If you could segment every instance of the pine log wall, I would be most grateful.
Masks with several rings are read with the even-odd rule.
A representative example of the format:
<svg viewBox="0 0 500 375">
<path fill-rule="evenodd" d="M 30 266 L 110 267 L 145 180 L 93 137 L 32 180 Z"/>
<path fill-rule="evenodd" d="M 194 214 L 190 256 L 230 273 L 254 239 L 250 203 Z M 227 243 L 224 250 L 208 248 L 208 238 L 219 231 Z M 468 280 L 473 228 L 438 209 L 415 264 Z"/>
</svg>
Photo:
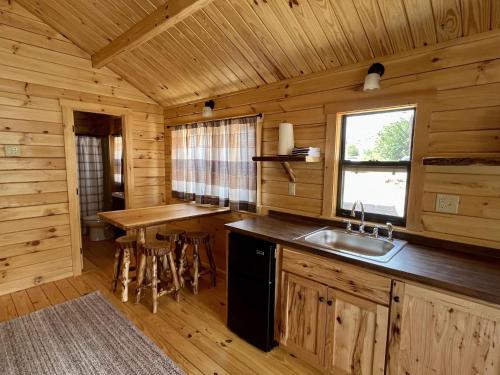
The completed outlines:
<svg viewBox="0 0 500 375">
<path fill-rule="evenodd" d="M 130 108 L 132 112 L 133 144 L 133 162 L 135 182 L 133 205 L 137 207 L 161 204 L 165 202 L 165 193 L 163 109 L 118 76 L 107 69 L 93 70 L 88 55 L 15 2 L 0 0 L 0 294 L 6 293 L 69 276 L 80 271 L 72 269 L 67 185 L 61 108 L 59 98 Z M 4 144 L 21 146 L 21 157 L 5 157 Z"/>
<path fill-rule="evenodd" d="M 500 149 L 500 33 L 496 31 L 424 48 L 378 60 L 384 63 L 386 72 L 382 80 L 383 89 L 371 94 L 362 93 L 361 85 L 370 64 L 364 63 L 336 70 L 281 82 L 214 98 L 216 103 L 214 118 L 219 118 L 264 113 L 262 145 L 264 155 L 271 155 L 277 152 L 278 124 L 283 121 L 294 122 L 296 146 L 315 146 L 325 150 L 326 120 L 324 104 L 350 100 L 362 100 L 369 97 L 388 95 L 406 95 L 419 91 L 432 91 L 434 96 L 427 144 L 420 146 L 425 156 L 498 156 Z M 500 166 L 426 166 L 421 193 L 423 197 L 422 208 L 416 213 L 422 225 L 421 235 L 489 246 L 500 250 Z M 273 209 L 311 216 L 320 216 L 322 211 L 324 163 L 297 163 L 293 165 L 297 175 L 296 196 L 287 196 L 287 179 L 278 163 L 264 162 L 262 177 L 262 204 L 264 209 Z M 167 108 L 164 113 L 166 126 L 202 120 L 200 115 L 203 100 L 185 105 Z M 459 214 L 441 214 L 434 211 L 436 193 L 460 194 Z M 166 181 L 170 180 L 170 160 L 167 154 Z M 167 153 L 170 143 L 166 127 Z M 170 196 L 170 188 L 167 182 L 167 196 Z"/>
</svg>

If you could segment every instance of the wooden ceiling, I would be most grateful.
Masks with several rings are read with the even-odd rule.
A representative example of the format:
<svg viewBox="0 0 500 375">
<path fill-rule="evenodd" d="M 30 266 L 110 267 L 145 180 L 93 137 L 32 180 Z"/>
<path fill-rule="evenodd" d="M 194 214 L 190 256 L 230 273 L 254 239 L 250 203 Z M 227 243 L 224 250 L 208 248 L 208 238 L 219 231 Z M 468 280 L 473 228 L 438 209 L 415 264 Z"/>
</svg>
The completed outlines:
<svg viewBox="0 0 500 375">
<path fill-rule="evenodd" d="M 494 29 L 500 27 L 500 0 L 215 0 L 134 50 L 116 56 L 107 66 L 162 105 L 169 106 L 253 87 L 285 79 L 356 63 Z M 24 6 L 90 54 L 94 54 L 167 2 L 167 0 L 17 0 Z"/>
</svg>

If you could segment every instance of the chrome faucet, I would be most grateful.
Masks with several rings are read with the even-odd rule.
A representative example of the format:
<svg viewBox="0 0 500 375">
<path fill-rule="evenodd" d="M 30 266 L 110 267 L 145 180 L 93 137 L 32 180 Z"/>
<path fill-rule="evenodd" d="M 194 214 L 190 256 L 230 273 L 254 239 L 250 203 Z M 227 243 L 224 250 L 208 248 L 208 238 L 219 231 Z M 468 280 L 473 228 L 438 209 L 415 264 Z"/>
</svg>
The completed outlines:
<svg viewBox="0 0 500 375">
<path fill-rule="evenodd" d="M 387 222 L 386 225 L 387 230 L 388 234 L 387 238 L 390 240 L 392 240 L 393 234 L 393 225 L 389 222 Z"/>
<path fill-rule="evenodd" d="M 359 225 L 359 233 L 364 233 L 365 221 L 365 214 L 364 207 L 363 203 L 359 200 L 356 200 L 358 201 L 355 201 L 352 207 L 350 215 L 351 217 L 355 217 L 355 211 L 358 204 L 360 205 L 361 209 L 361 221 Z"/>
</svg>

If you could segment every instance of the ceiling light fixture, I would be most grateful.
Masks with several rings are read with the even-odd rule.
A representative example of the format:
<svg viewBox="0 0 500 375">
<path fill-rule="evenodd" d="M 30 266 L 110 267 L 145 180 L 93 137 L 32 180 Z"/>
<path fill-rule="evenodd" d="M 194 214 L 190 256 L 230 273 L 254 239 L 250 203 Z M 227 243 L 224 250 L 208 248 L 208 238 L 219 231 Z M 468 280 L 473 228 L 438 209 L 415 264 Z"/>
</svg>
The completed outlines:
<svg viewBox="0 0 500 375">
<path fill-rule="evenodd" d="M 375 64 L 371 65 L 365 78 L 364 82 L 363 91 L 370 91 L 380 89 L 380 79 L 383 75 L 385 71 L 384 65 L 380 63 L 373 63 Z"/>
<path fill-rule="evenodd" d="M 202 110 L 202 117 L 204 118 L 208 118 L 213 116 L 213 110 L 215 106 L 215 102 L 213 100 L 209 100 L 204 103 L 204 106 Z"/>
</svg>

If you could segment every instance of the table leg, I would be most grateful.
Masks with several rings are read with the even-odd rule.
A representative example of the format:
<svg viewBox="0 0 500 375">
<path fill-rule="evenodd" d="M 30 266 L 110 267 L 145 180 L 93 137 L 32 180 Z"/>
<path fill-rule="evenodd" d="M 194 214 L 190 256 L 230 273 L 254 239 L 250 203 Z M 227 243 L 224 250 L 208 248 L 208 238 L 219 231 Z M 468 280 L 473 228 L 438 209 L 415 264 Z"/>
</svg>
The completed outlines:
<svg viewBox="0 0 500 375">
<path fill-rule="evenodd" d="M 185 243 L 184 243 L 182 248 L 181 250 L 181 254 L 179 260 L 178 280 L 180 284 L 180 288 L 183 288 L 185 284 L 184 279 L 184 273 L 187 266 L 187 259 L 186 250 L 189 244 Z"/>
<path fill-rule="evenodd" d="M 137 278 L 136 287 L 136 303 L 139 303 L 141 299 L 142 290 L 144 282 L 146 267 L 146 257 L 143 252 L 142 249 L 145 243 L 146 235 L 146 227 L 142 227 L 137 229 L 137 238 L 136 242 L 138 258 L 137 260 L 137 269 L 136 274 Z"/>
<path fill-rule="evenodd" d="M 144 227 L 142 227 L 137 229 L 137 243 L 138 247 L 144 245 L 146 241 L 146 228 Z"/>
<path fill-rule="evenodd" d="M 166 256 L 168 257 L 168 261 L 170 264 L 170 268 L 172 271 L 172 281 L 175 289 L 174 294 L 175 299 L 178 303 L 180 300 L 180 287 L 179 280 L 177 275 L 175 263 L 174 261 L 172 252 L 171 252 Z"/>
<path fill-rule="evenodd" d="M 146 256 L 141 251 L 139 254 L 139 259 L 137 267 L 137 275 L 136 292 L 136 296 L 135 303 L 139 303 L 141 299 L 143 286 L 144 282 L 145 273 L 146 265 Z"/>
</svg>

